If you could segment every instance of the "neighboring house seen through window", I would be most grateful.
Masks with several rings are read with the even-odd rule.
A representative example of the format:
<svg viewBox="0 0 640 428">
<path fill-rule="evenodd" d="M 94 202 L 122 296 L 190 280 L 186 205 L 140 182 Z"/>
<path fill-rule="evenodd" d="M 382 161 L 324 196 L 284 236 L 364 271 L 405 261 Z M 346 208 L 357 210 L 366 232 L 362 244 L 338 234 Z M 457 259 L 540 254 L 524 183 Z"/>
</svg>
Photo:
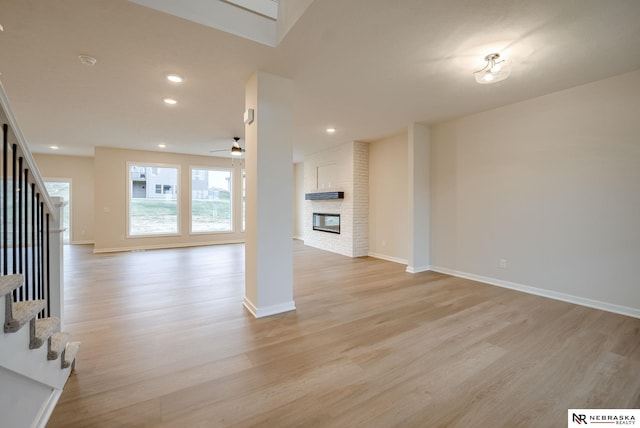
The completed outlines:
<svg viewBox="0 0 640 428">
<path fill-rule="evenodd" d="M 233 171 L 229 169 L 198 167 L 192 167 L 191 172 L 191 233 L 229 232 L 233 230 L 232 217 L 232 183 Z"/>
<path fill-rule="evenodd" d="M 163 235 L 179 233 L 178 183 L 179 171 L 178 167 L 137 164 L 129 163 L 129 202 L 128 206 L 129 236 Z"/>
</svg>

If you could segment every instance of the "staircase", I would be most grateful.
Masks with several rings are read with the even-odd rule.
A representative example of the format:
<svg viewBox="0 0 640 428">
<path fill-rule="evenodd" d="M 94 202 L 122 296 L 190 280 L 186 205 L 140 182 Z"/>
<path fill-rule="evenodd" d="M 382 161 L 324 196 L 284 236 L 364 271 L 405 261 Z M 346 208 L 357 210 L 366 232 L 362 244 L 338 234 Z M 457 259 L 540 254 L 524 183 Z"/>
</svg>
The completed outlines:
<svg viewBox="0 0 640 428">
<path fill-rule="evenodd" d="M 44 426 L 60 396 L 65 383 L 70 373 L 75 367 L 75 359 L 80 346 L 80 342 L 69 342 L 69 333 L 55 331 L 59 328 L 59 319 L 55 317 L 37 318 L 45 305 L 45 300 L 33 300 L 21 302 L 14 302 L 12 292 L 23 284 L 22 274 L 0 276 L 0 317 L 4 317 L 4 333 L 0 335 L 0 406 L 12 412 L 3 412 L 1 425 L 9 427 L 29 427 Z"/>
<path fill-rule="evenodd" d="M 46 356 L 47 361 L 59 361 L 60 369 L 70 368 L 73 372 L 75 365 L 75 358 L 80 346 L 80 342 L 68 342 L 69 334 L 64 332 L 55 332 L 61 321 L 56 317 L 38 318 L 38 314 L 45 308 L 46 300 L 34 300 L 22 302 L 13 302 L 12 291 L 23 285 L 23 276 L 19 274 L 0 277 L 0 296 L 4 296 L 5 319 L 4 328 L 4 333 L 18 333 L 29 322 L 28 339 L 23 344 L 33 350 L 42 348 L 43 344 L 47 341 Z"/>
<path fill-rule="evenodd" d="M 69 334 L 60 331 L 64 321 L 63 251 L 61 222 L 63 200 L 49 197 L 36 164 L 12 113 L 4 89 L 0 83 L 0 134 L 1 138 L 0 189 L 0 318 L 3 322 L 3 330 L 0 334 L 0 427 L 23 428 L 45 426 L 75 365 L 79 342 L 69 342 Z"/>
</svg>

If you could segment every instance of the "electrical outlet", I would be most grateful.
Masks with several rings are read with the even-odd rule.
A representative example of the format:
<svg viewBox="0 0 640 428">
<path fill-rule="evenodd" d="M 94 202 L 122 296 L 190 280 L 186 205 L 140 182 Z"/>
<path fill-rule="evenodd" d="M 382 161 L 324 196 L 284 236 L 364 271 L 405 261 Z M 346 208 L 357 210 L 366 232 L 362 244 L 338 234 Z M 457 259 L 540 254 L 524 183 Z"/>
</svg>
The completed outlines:
<svg viewBox="0 0 640 428">
<path fill-rule="evenodd" d="M 499 268 L 503 269 L 507 269 L 507 260 L 502 258 L 500 259 L 499 260 Z"/>
</svg>

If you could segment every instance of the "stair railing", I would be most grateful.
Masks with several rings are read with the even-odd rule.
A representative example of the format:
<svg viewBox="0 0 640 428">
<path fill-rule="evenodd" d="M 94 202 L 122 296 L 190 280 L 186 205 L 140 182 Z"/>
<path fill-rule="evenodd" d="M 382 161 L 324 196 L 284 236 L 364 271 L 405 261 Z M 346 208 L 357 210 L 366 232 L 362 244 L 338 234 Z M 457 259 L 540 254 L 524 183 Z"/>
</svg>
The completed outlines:
<svg viewBox="0 0 640 428">
<path fill-rule="evenodd" d="M 4 88 L 0 81 L 0 118 L 2 141 L 2 149 L 0 199 L 0 217 L 2 221 L 0 232 L 0 242 L 2 246 L 2 253 L 0 257 L 0 275 L 19 273 L 24 275 L 24 285 L 13 292 L 14 301 L 20 301 L 42 299 L 48 302 L 38 317 L 56 316 L 62 321 L 63 297 L 63 249 L 61 235 L 62 198 L 50 198 L 38 169 L 23 135 L 11 110 Z"/>
</svg>

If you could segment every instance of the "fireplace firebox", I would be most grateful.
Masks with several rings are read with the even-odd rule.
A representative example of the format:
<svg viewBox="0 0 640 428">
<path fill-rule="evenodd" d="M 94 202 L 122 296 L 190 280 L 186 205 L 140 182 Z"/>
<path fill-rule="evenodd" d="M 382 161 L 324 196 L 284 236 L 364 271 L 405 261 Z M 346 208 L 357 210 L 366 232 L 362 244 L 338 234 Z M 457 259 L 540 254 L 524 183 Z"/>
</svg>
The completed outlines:
<svg viewBox="0 0 640 428">
<path fill-rule="evenodd" d="M 340 214 L 313 213 L 313 230 L 321 231 L 326 232 L 340 234 Z"/>
</svg>

